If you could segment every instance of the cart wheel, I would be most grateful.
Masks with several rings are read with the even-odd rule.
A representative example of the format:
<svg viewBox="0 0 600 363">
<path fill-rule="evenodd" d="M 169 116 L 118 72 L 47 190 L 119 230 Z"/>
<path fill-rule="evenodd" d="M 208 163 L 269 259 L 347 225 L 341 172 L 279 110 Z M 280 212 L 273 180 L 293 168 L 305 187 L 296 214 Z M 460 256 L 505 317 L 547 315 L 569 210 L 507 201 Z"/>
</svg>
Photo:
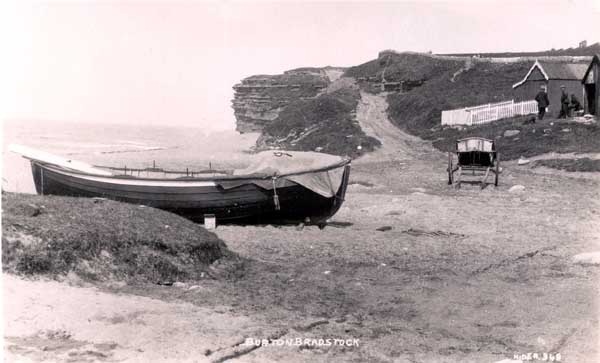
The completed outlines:
<svg viewBox="0 0 600 363">
<path fill-rule="evenodd" d="M 497 154 L 496 157 L 495 174 L 495 179 L 494 184 L 496 187 L 498 186 L 500 169 L 500 165 L 499 154 Z"/>
<path fill-rule="evenodd" d="M 448 184 L 451 185 L 453 184 L 453 168 L 452 157 L 452 153 L 449 152 L 448 155 L 448 170 L 447 168 L 448 174 Z"/>
</svg>

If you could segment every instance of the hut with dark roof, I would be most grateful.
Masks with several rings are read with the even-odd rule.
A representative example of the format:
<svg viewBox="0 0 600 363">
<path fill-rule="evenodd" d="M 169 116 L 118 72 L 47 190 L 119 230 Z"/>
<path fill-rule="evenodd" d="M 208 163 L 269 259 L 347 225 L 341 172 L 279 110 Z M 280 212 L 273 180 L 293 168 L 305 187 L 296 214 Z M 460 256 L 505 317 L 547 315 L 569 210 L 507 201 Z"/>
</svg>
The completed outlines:
<svg viewBox="0 0 600 363">
<path fill-rule="evenodd" d="M 581 81 L 584 88 L 584 96 L 583 100 L 585 112 L 599 116 L 600 116 L 600 55 L 596 54 L 589 65 Z"/>
<path fill-rule="evenodd" d="M 566 91 L 569 95 L 574 94 L 581 101 L 584 96 L 582 81 L 588 65 L 584 63 L 550 62 L 536 60 L 526 75 L 521 81 L 514 84 L 513 88 L 515 92 L 515 99 L 525 101 L 534 99 L 536 94 L 540 91 L 541 85 L 546 87 L 550 103 L 548 112 L 552 115 L 557 116 L 561 108 L 560 100 L 561 96 L 561 86 L 565 86 Z"/>
</svg>

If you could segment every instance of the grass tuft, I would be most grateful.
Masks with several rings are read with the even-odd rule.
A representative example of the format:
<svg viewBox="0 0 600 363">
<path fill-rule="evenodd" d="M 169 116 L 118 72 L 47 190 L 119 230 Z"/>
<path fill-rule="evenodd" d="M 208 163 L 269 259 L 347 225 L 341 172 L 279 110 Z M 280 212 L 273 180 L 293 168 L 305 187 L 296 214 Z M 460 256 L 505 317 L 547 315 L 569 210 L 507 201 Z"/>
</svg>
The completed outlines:
<svg viewBox="0 0 600 363">
<path fill-rule="evenodd" d="M 235 257 L 218 237 L 201 226 L 179 216 L 157 209 L 105 200 L 3 193 L 2 198 L 2 259 L 4 271 L 28 275 L 41 274 L 55 276 L 74 272 L 89 280 L 117 279 L 155 282 L 164 281 L 182 281 L 200 278 L 211 263 L 223 257 Z M 31 213 L 32 206 L 39 208 L 39 213 Z"/>
</svg>

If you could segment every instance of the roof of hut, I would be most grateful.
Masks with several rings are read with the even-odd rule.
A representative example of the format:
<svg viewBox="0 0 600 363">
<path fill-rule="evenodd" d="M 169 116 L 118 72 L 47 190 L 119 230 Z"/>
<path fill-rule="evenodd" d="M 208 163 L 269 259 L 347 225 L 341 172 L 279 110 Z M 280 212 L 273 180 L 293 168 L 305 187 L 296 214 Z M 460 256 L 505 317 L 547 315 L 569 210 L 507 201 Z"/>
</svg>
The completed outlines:
<svg viewBox="0 0 600 363">
<path fill-rule="evenodd" d="M 535 60 L 536 61 L 522 80 L 514 84 L 513 89 L 525 83 L 533 71 L 537 68 L 542 73 L 546 80 L 579 80 L 583 79 L 588 67 L 588 63 L 551 62 Z"/>
</svg>

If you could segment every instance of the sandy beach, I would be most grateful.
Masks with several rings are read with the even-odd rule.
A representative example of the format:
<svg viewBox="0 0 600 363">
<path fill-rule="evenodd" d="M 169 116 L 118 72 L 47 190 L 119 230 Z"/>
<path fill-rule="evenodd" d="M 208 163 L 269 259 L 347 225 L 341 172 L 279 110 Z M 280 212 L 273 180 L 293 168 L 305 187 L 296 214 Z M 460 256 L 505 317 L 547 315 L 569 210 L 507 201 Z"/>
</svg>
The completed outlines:
<svg viewBox="0 0 600 363">
<path fill-rule="evenodd" d="M 323 231 L 314 226 L 219 226 L 215 232 L 231 250 L 250 260 L 243 276 L 235 279 L 207 279 L 170 286 L 111 282 L 92 285 L 70 275 L 63 282 L 24 279 L 13 275 L 4 275 L 5 353 L 10 361 L 228 361 L 251 362 L 285 361 L 294 362 L 364 361 L 381 362 L 494 362 L 529 353 L 560 353 L 563 362 L 594 362 L 598 360 L 598 266 L 592 254 L 600 253 L 600 197 L 599 180 L 590 172 L 587 177 L 506 163 L 498 187 L 467 184 L 458 190 L 446 185 L 446 156 L 420 140 L 398 132 L 381 136 L 383 149 L 353 163 L 351 182 L 345 203 Z M 289 339 L 289 345 L 251 346 L 246 339 Z M 319 339 L 357 340 L 357 345 L 317 345 Z M 514 185 L 524 185 L 524 191 L 509 191 Z"/>
</svg>

